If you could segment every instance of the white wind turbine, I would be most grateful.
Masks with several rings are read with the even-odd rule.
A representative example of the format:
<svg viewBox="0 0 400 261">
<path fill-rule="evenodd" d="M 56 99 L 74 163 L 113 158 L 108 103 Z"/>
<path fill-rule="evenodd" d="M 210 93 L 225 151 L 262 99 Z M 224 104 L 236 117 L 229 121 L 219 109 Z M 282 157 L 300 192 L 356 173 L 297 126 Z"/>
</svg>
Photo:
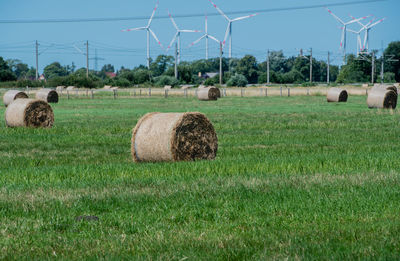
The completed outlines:
<svg viewBox="0 0 400 261">
<path fill-rule="evenodd" d="M 362 28 L 358 31 L 357 31 L 350 29 L 346 29 L 348 33 L 349 32 L 350 32 L 356 35 L 357 37 L 357 55 L 359 55 L 363 48 L 362 49 L 362 45 L 361 34 L 364 29 Z"/>
<path fill-rule="evenodd" d="M 180 63 L 181 51 L 181 37 L 180 39 L 181 33 L 193 33 L 200 32 L 199 30 L 195 30 L 179 29 L 172 16 L 168 10 L 168 14 L 173 24 L 176 29 L 176 32 L 168 47 L 167 48 L 167 53 L 171 47 L 173 43 L 177 40 L 178 48 L 177 46 L 178 52 L 177 62 L 178 64 Z"/>
<path fill-rule="evenodd" d="M 224 47 L 228 36 L 229 36 L 229 58 L 233 57 L 232 56 L 232 23 L 237 21 L 246 19 L 257 15 L 258 14 L 253 14 L 246 16 L 241 17 L 233 19 L 231 19 L 226 15 L 225 15 L 221 9 L 217 7 L 217 5 L 210 0 L 209 1 L 217 10 L 228 22 L 228 24 L 224 39 L 222 44 L 223 44 Z"/>
<path fill-rule="evenodd" d="M 378 21 L 374 23 L 373 24 L 373 20 L 372 20 L 368 23 L 366 25 L 362 24 L 360 21 L 356 21 L 362 26 L 362 30 L 365 30 L 363 46 L 362 47 L 362 51 L 368 53 L 369 47 L 369 32 L 372 28 L 385 20 L 387 18 L 383 18 Z"/>
<path fill-rule="evenodd" d="M 206 40 L 206 60 L 208 60 L 209 55 L 208 42 L 209 38 L 213 40 L 218 43 L 220 43 L 220 41 L 218 40 L 213 36 L 209 34 L 208 33 L 208 28 L 207 15 L 205 18 L 205 34 L 198 39 L 192 43 L 191 43 L 190 47 L 193 46 L 203 39 L 205 38 Z"/>
<path fill-rule="evenodd" d="M 122 30 L 122 31 L 126 32 L 133 31 L 137 31 L 146 30 L 147 32 L 147 67 L 150 68 L 150 33 L 160 46 L 162 49 L 162 45 L 161 43 L 154 32 L 151 30 L 150 26 L 153 19 L 156 11 L 158 7 L 159 2 L 157 1 L 156 5 L 148 22 L 147 26 L 143 27 L 134 28 Z"/>
<path fill-rule="evenodd" d="M 342 48 L 343 52 L 343 64 L 345 64 L 346 60 L 346 52 L 347 32 L 347 26 L 351 24 L 355 23 L 359 21 L 367 18 L 368 16 L 363 17 L 358 19 L 354 19 L 348 22 L 345 22 L 335 15 L 331 10 L 326 7 L 324 8 L 338 21 L 344 26 L 342 28 L 341 26 L 342 32 L 340 47 Z"/>
</svg>

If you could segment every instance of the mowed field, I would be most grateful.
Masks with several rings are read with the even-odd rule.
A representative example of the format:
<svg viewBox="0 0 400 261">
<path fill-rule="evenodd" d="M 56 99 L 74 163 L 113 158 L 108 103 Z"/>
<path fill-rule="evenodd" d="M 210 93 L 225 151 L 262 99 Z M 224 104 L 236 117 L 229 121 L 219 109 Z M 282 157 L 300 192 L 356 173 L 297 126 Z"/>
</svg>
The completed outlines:
<svg viewBox="0 0 400 261">
<path fill-rule="evenodd" d="M 168 98 L 62 99 L 59 104 L 52 105 L 56 120 L 53 129 L 6 128 L 3 122 L 0 126 L 0 259 L 36 259 L 59 258 L 78 260 L 103 258 L 108 259 L 170 259 L 174 260 L 213 259 L 378 259 L 387 260 L 400 259 L 400 127 L 400 111 L 368 110 L 365 96 L 350 96 L 347 104 L 327 104 L 325 96 L 284 97 L 224 98 L 216 102 L 200 102 L 193 98 L 173 97 Z M 131 130 L 142 115 L 152 111 L 171 112 L 198 111 L 204 113 L 213 123 L 219 138 L 219 148 L 216 161 L 133 164 L 130 152 Z M 77 217 L 84 215 L 98 216 L 98 221 L 76 221 Z M 3 106 L 0 114 L 5 115 Z"/>
</svg>

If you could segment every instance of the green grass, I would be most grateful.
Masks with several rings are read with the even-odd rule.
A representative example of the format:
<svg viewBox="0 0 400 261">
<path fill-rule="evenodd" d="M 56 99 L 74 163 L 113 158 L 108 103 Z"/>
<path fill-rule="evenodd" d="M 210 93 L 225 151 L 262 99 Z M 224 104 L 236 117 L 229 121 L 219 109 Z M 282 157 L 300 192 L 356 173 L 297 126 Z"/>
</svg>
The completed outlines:
<svg viewBox="0 0 400 261">
<path fill-rule="evenodd" d="M 92 100 L 78 99 L 64 100 L 53 106 L 56 120 L 53 128 L 49 130 L 0 127 L 0 259 L 41 259 L 56 258 L 82 260 L 103 258 L 110 259 L 226 259 L 378 259 L 387 260 L 400 259 L 400 144 L 399 111 L 368 110 L 364 97 L 351 97 L 346 104 L 328 104 L 322 96 L 311 97 L 225 98 L 215 102 L 200 102 L 191 98 L 98 99 Z M 173 112 L 198 111 L 205 113 L 213 123 L 219 137 L 219 150 L 215 161 L 134 164 L 130 152 L 131 130 L 142 115 L 151 111 Z M 99 217 L 99 221 L 75 221 L 76 216 L 94 215 Z"/>
</svg>

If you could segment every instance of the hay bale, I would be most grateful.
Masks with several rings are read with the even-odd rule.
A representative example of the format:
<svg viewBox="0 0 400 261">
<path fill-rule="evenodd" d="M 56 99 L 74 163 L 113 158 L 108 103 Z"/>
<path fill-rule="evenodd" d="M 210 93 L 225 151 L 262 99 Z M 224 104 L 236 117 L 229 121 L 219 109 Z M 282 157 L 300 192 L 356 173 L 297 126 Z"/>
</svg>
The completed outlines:
<svg viewBox="0 0 400 261">
<path fill-rule="evenodd" d="M 54 122 L 54 114 L 52 109 L 50 105 L 46 102 L 41 100 L 29 99 L 17 99 L 8 106 L 5 113 L 5 119 L 7 127 L 52 127 Z"/>
<path fill-rule="evenodd" d="M 168 85 L 165 85 L 164 88 L 164 90 L 171 90 L 172 86 Z"/>
<path fill-rule="evenodd" d="M 330 102 L 346 102 L 348 98 L 348 94 L 347 91 L 340 88 L 337 88 L 333 87 L 328 90 L 327 97 L 327 101 Z"/>
<path fill-rule="evenodd" d="M 57 86 L 56 89 L 57 92 L 62 92 L 65 88 L 65 86 Z"/>
<path fill-rule="evenodd" d="M 368 95 L 367 102 L 368 107 L 371 108 L 376 108 L 395 109 L 397 105 L 398 94 L 397 89 L 395 86 L 374 86 L 370 91 Z"/>
<path fill-rule="evenodd" d="M 400 83 L 395 83 L 394 86 L 398 88 L 400 88 Z"/>
<path fill-rule="evenodd" d="M 147 114 L 140 119 L 133 131 L 131 147 L 132 157 L 135 162 L 181 161 L 201 160 L 205 159 L 210 160 L 215 159 L 218 147 L 218 140 L 213 126 L 204 114 L 195 112 L 181 113 L 155 113 Z"/>
<path fill-rule="evenodd" d="M 118 90 L 120 88 L 118 87 L 111 87 L 111 90 Z"/>
<path fill-rule="evenodd" d="M 24 99 L 29 98 L 27 94 L 24 92 L 16 90 L 9 90 L 4 94 L 3 99 L 4 104 L 6 107 L 15 100 L 20 98 Z"/>
<path fill-rule="evenodd" d="M 36 99 L 39 99 L 45 101 L 49 103 L 58 103 L 59 98 L 57 92 L 51 89 L 40 89 L 36 94 Z"/>
<path fill-rule="evenodd" d="M 65 89 L 68 91 L 71 91 L 75 89 L 75 86 L 69 86 Z"/>
<path fill-rule="evenodd" d="M 102 88 L 105 89 L 111 89 L 112 86 L 110 85 L 106 85 Z"/>
<path fill-rule="evenodd" d="M 197 92 L 197 96 L 199 100 L 207 101 L 210 100 L 217 100 L 220 95 L 221 95 L 219 89 L 214 87 L 207 87 L 203 88 L 199 88 Z"/>
<path fill-rule="evenodd" d="M 362 84 L 363 89 L 364 88 L 366 88 L 370 85 L 366 84 Z"/>
</svg>

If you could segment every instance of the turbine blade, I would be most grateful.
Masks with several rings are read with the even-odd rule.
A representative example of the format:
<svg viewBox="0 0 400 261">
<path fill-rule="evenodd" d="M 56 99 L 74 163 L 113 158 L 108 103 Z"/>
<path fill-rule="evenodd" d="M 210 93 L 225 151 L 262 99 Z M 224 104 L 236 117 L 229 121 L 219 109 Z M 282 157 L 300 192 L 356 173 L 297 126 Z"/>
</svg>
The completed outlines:
<svg viewBox="0 0 400 261">
<path fill-rule="evenodd" d="M 154 8 L 151 16 L 148 23 L 147 27 L 149 27 L 154 17 L 154 16 L 159 4 L 159 1 L 157 1 L 156 4 L 155 8 Z"/>
<path fill-rule="evenodd" d="M 169 18 L 170 18 L 173 24 L 177 31 L 178 30 L 179 32 L 179 29 L 172 16 L 170 12 L 168 11 Z"/>
<path fill-rule="evenodd" d="M 189 33 L 193 33 L 202 32 L 199 30 L 179 30 L 180 32 Z"/>
<path fill-rule="evenodd" d="M 253 17 L 259 14 L 257 12 L 256 14 L 252 14 L 250 15 L 237 18 L 233 19 L 232 22 L 246 19 Z"/>
<path fill-rule="evenodd" d="M 200 41 L 208 35 L 204 35 L 198 39 L 190 44 L 189 47 L 193 46 L 199 42 Z"/>
<path fill-rule="evenodd" d="M 381 19 L 378 21 L 368 26 L 370 28 L 371 28 L 382 22 L 386 19 L 386 17 L 382 19 Z"/>
<path fill-rule="evenodd" d="M 162 49 L 163 49 L 162 43 L 160 41 L 157 37 L 155 33 L 149 28 L 148 30 L 149 30 L 154 39 L 155 39 Z"/>
<path fill-rule="evenodd" d="M 209 1 L 214 7 L 214 9 L 215 7 L 217 11 L 229 21 L 230 21 L 229 17 L 225 15 L 221 9 L 213 2 L 210 0 Z"/>
<path fill-rule="evenodd" d="M 220 41 L 213 36 L 212 35 L 208 35 L 209 38 L 217 42 L 218 43 L 220 43 Z"/>
<path fill-rule="evenodd" d="M 133 28 L 121 30 L 124 32 L 134 31 L 145 30 L 148 28 L 146 27 L 140 27 L 136 28 Z"/>
<path fill-rule="evenodd" d="M 223 43 L 222 42 L 223 46 L 225 46 L 226 42 L 229 32 L 230 26 L 231 26 L 231 22 L 229 22 L 228 25 L 224 38 Z"/>
<path fill-rule="evenodd" d="M 178 35 L 178 31 L 174 36 L 172 40 L 168 46 L 166 51 L 168 52 L 169 50 L 172 46 L 172 45 L 175 41 Z"/>
<path fill-rule="evenodd" d="M 343 26 L 341 40 L 340 44 L 340 48 L 343 49 L 344 41 L 345 32 L 345 28 Z"/>
<path fill-rule="evenodd" d="M 338 17 L 329 9 L 326 7 L 324 8 L 337 20 L 344 25 L 345 23 Z"/>
<path fill-rule="evenodd" d="M 350 21 L 345 24 L 347 25 L 358 22 L 367 18 L 369 17 L 367 16 L 366 16 L 356 19 Z"/>
</svg>

